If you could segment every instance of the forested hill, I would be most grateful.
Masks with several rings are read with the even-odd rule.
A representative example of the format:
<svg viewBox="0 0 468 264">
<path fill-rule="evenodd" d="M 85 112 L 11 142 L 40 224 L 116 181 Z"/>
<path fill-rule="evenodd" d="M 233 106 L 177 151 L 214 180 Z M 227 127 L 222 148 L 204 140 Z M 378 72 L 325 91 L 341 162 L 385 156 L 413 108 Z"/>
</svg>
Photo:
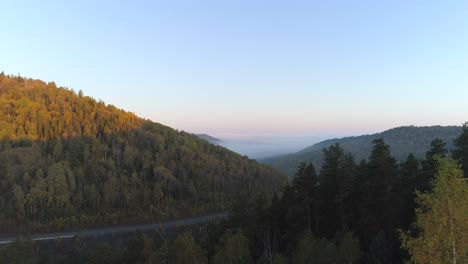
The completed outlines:
<svg viewBox="0 0 468 264">
<path fill-rule="evenodd" d="M 51 230 L 110 223 L 116 224 L 151 221 L 224 210 L 240 195 L 271 195 L 282 187 L 286 179 L 283 173 L 189 134 L 146 120 L 112 106 L 62 87 L 58 88 L 56 84 L 0 73 L 0 232 L 20 229 Z"/>
<path fill-rule="evenodd" d="M 372 151 L 372 140 L 382 138 L 390 147 L 391 155 L 399 161 L 404 161 L 411 152 L 418 159 L 425 159 L 425 152 L 429 150 L 431 141 L 436 138 L 439 138 L 446 142 L 449 150 L 453 148 L 453 141 L 461 132 L 463 128 L 456 126 L 432 126 L 426 127 L 406 126 L 391 129 L 383 132 L 370 135 L 364 135 L 360 136 L 326 140 L 316 144 L 296 153 L 281 156 L 263 160 L 263 163 L 274 167 L 280 169 L 290 175 L 295 173 L 300 162 L 311 162 L 319 168 L 322 161 L 322 149 L 326 148 L 338 142 L 345 152 L 350 152 L 354 157 L 356 161 L 367 159 Z"/>
<path fill-rule="evenodd" d="M 80 91 L 76 95 L 74 91 L 63 88 L 59 88 L 52 82 L 47 84 L 42 81 L 13 76 L 6 76 L 0 73 L 0 138 L 7 138 L 12 140 L 28 138 L 34 140 L 38 139 L 45 140 L 56 138 L 66 138 L 80 136 L 102 136 L 106 134 L 124 131 L 141 126 L 145 121 L 131 113 L 126 112 L 113 106 L 86 96 Z"/>
</svg>

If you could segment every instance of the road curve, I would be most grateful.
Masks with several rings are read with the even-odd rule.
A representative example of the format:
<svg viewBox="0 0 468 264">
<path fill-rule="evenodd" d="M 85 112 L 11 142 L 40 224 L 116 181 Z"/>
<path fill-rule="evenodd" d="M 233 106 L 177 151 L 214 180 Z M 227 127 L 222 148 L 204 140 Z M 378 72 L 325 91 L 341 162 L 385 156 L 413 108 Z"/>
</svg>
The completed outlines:
<svg viewBox="0 0 468 264">
<path fill-rule="evenodd" d="M 111 227 L 100 228 L 94 229 L 88 229 L 77 231 L 36 234 L 30 236 L 33 241 L 49 240 L 54 239 L 59 239 L 72 238 L 76 236 L 85 236 L 102 235 L 113 234 L 126 233 L 138 230 L 147 230 L 164 228 L 168 228 L 184 226 L 189 226 L 203 223 L 224 218 L 228 215 L 227 211 L 222 213 L 218 213 L 195 217 L 176 220 L 161 222 L 157 222 L 149 224 L 131 225 Z M 5 244 L 11 243 L 17 239 L 17 237 L 13 237 L 0 237 L 0 245 Z"/>
</svg>

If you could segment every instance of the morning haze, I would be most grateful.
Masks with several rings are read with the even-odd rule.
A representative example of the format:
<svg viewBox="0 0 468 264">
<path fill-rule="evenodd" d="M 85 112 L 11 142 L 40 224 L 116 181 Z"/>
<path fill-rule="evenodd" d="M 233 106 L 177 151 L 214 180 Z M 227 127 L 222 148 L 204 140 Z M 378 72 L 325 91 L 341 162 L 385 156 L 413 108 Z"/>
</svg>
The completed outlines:
<svg viewBox="0 0 468 264">
<path fill-rule="evenodd" d="M 468 263 L 468 101 L 468 1 L 398 0 L 334 0 L 328 1 L 286 0 L 176 0 L 170 1 L 136 0 L 31 1 L 27 0 L 3 0 L 0 9 L 0 264 L 87 263 L 178 264 L 281 264 Z"/>
</svg>

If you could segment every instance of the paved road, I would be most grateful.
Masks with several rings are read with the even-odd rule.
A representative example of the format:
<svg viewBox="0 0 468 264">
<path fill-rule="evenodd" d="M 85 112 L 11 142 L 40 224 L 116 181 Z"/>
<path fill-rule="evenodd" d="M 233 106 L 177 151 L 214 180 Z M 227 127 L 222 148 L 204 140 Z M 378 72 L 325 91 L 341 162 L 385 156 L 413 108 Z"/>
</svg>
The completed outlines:
<svg viewBox="0 0 468 264">
<path fill-rule="evenodd" d="M 121 226 L 82 230 L 78 231 L 62 232 L 48 233 L 30 235 L 33 241 L 72 238 L 76 236 L 87 236 L 102 235 L 111 234 L 126 233 L 131 232 L 137 230 L 143 230 L 160 229 L 161 227 L 168 228 L 183 226 L 189 226 L 203 223 L 227 217 L 226 211 L 222 213 L 211 214 L 207 215 L 177 220 L 162 222 L 158 222 L 150 224 L 134 225 Z M 12 242 L 16 240 L 16 237 L 0 237 L 0 244 L 7 244 Z"/>
</svg>

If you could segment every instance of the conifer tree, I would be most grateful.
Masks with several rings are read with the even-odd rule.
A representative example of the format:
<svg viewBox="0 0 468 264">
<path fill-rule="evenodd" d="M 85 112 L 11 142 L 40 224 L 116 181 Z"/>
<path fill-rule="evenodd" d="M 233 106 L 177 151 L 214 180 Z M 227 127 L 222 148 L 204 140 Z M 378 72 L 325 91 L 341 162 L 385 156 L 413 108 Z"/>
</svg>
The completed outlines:
<svg viewBox="0 0 468 264">
<path fill-rule="evenodd" d="M 454 144 L 455 148 L 453 151 L 453 158 L 457 160 L 461 163 L 461 169 L 463 170 L 465 178 L 468 178 L 468 122 L 463 123 L 462 132 L 454 141 Z"/>
<path fill-rule="evenodd" d="M 444 157 L 447 155 L 448 151 L 446 147 L 446 143 L 442 140 L 438 138 L 435 139 L 431 141 L 431 148 L 426 153 L 426 158 L 422 163 L 422 169 L 424 174 L 424 178 L 429 182 L 429 180 L 433 178 L 436 172 L 435 161 L 435 157 L 437 156 Z"/>
</svg>

